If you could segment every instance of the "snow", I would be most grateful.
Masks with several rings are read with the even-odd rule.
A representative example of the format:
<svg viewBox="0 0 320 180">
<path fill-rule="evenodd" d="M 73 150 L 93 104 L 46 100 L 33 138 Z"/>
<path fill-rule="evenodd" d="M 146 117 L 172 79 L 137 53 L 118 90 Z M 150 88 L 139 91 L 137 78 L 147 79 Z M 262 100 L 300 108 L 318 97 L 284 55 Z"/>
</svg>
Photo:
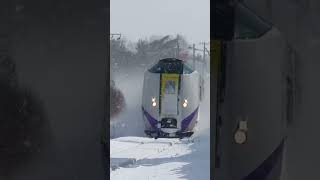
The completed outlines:
<svg viewBox="0 0 320 180">
<path fill-rule="evenodd" d="M 143 131 L 140 130 L 144 128 L 144 125 L 142 119 L 141 107 L 142 99 L 141 94 L 142 96 L 143 76 L 143 72 L 140 71 L 136 72 L 132 72 L 126 71 L 126 73 L 119 73 L 114 75 L 115 84 L 117 88 L 121 90 L 125 97 L 126 109 L 113 120 L 110 125 L 111 129 L 110 130 L 110 137 L 115 138 L 115 137 L 132 136 L 144 136 Z"/>
<path fill-rule="evenodd" d="M 204 180 L 209 179 L 210 175 L 209 146 L 209 139 L 205 136 L 198 136 L 193 140 L 194 142 L 186 140 L 170 139 L 156 139 L 158 140 L 142 137 L 134 137 L 118 138 L 111 140 L 110 158 L 110 166 L 112 167 L 110 176 L 112 180 L 137 179 L 142 180 L 155 179 L 184 179 L 193 180 L 200 179 Z"/>
<path fill-rule="evenodd" d="M 180 139 L 155 139 L 144 137 L 143 130 L 144 129 L 141 111 L 141 97 L 143 77 L 143 72 L 138 71 L 132 72 L 126 72 L 128 73 L 115 75 L 116 86 L 122 91 L 126 99 L 127 107 L 111 124 L 110 141 L 110 179 L 113 180 L 192 180 L 209 180 L 210 178 L 210 97 L 210 77 L 208 74 L 205 79 L 206 85 L 205 92 L 206 96 L 200 107 L 200 120 L 196 128 L 193 138 L 178 140 Z"/>
</svg>

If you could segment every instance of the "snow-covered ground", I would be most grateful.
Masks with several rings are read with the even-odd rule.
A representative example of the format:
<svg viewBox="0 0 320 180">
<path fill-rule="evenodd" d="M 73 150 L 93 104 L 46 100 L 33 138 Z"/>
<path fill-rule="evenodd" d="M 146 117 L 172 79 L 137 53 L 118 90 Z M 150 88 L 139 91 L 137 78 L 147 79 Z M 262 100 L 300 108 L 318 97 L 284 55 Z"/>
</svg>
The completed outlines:
<svg viewBox="0 0 320 180">
<path fill-rule="evenodd" d="M 143 71 L 137 71 L 119 74 L 114 77 L 117 87 L 122 90 L 126 100 L 127 105 L 125 110 L 111 123 L 110 135 L 112 139 L 110 139 L 110 174 L 111 180 L 173 180 L 177 179 L 194 180 L 210 180 L 210 134 L 209 130 L 210 124 L 210 84 L 208 75 L 205 80 L 206 84 L 205 92 L 206 96 L 200 107 L 200 120 L 196 128 L 195 134 L 193 138 L 180 140 L 176 139 L 153 139 L 144 137 L 143 130 L 144 129 L 141 111 L 141 98 L 143 75 Z"/>
<path fill-rule="evenodd" d="M 191 143 L 187 140 L 169 139 L 156 139 L 158 140 L 142 137 L 132 137 L 118 138 L 111 141 L 110 157 L 111 156 L 110 164 L 113 169 L 111 169 L 111 180 L 133 180 L 137 179 L 142 180 L 164 180 L 162 179 L 171 180 L 177 179 L 196 180 L 201 179 L 206 180 L 210 179 L 210 153 L 208 145 L 209 140 L 208 136 L 197 136 Z"/>
</svg>

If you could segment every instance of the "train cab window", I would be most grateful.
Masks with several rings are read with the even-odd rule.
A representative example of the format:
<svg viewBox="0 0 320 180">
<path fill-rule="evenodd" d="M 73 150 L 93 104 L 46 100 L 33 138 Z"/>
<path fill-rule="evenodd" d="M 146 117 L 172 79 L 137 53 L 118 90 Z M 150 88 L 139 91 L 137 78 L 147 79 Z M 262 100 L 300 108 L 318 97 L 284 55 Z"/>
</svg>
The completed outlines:
<svg viewBox="0 0 320 180">
<path fill-rule="evenodd" d="M 181 60 L 168 58 L 169 59 L 164 59 L 159 61 L 159 62 L 149 69 L 150 72 L 155 73 L 160 73 L 177 74 L 182 74 L 183 72 L 183 62 L 182 64 Z"/>
<path fill-rule="evenodd" d="M 176 90 L 175 81 L 169 80 L 167 81 L 166 82 L 165 89 L 165 93 L 168 94 L 175 94 Z"/>
<path fill-rule="evenodd" d="M 238 3 L 235 9 L 235 32 L 234 38 L 237 39 L 253 39 L 261 37 L 263 35 L 271 29 L 272 27 L 271 23 L 268 22 L 263 19 L 257 15 L 251 10 L 243 4 L 242 3 Z"/>
</svg>

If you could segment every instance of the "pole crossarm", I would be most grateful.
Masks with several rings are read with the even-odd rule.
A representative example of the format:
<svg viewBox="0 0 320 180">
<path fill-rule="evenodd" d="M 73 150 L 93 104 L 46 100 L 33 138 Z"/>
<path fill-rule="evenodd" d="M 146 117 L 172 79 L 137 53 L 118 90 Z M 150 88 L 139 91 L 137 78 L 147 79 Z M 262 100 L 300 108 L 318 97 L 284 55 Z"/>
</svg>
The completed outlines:
<svg viewBox="0 0 320 180">
<path fill-rule="evenodd" d="M 120 40 L 122 35 L 121 33 L 111 33 L 110 35 L 109 33 L 110 39 L 113 39 L 114 36 L 118 36 L 117 40 Z"/>
</svg>

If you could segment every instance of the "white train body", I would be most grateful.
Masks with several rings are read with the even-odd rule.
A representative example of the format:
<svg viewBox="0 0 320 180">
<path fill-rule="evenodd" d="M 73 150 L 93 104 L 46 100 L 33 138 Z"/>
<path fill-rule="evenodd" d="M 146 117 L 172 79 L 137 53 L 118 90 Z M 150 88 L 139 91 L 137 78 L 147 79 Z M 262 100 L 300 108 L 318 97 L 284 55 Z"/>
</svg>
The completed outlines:
<svg viewBox="0 0 320 180">
<path fill-rule="evenodd" d="M 142 109 L 143 119 L 145 123 L 145 133 L 152 137 L 181 137 L 190 136 L 193 134 L 193 130 L 198 120 L 198 116 L 200 101 L 200 76 L 198 72 L 193 70 L 182 61 L 177 59 L 166 58 L 159 61 L 145 72 L 144 77 L 142 103 Z"/>
</svg>

